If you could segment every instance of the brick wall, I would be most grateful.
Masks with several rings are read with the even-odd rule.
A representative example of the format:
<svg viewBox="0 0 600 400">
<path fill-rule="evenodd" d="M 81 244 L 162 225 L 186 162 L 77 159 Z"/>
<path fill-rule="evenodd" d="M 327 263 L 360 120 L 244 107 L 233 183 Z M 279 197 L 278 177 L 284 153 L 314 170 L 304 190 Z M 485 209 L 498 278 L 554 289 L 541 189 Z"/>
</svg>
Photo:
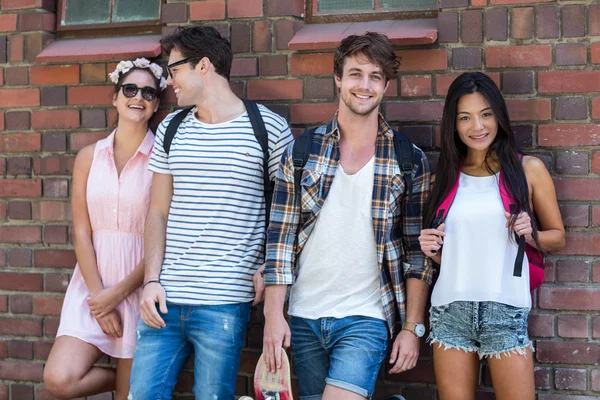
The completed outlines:
<svg viewBox="0 0 600 400">
<path fill-rule="evenodd" d="M 535 294 L 529 334 L 536 339 L 536 379 L 539 400 L 591 400 L 600 394 L 600 229 L 600 5 L 596 0 L 440 0 L 439 39 L 435 45 L 397 48 L 403 59 L 401 78 L 390 87 L 383 110 L 387 118 L 408 133 L 417 144 L 427 150 L 435 165 L 443 98 L 452 79 L 463 71 L 484 70 L 499 84 L 506 98 L 520 143 L 544 159 L 555 180 L 567 233 L 567 248 L 548 259 L 545 285 Z M 111 87 L 105 76 L 114 69 L 114 62 L 36 64 L 35 57 L 54 36 L 55 0 L 0 0 L 0 179 L 0 400 L 52 399 L 41 384 L 43 367 L 56 332 L 63 294 L 75 262 L 70 237 L 70 179 L 77 150 L 108 134 L 116 116 L 110 105 Z M 235 55 L 232 86 L 238 95 L 263 101 L 299 128 L 328 120 L 337 106 L 332 75 L 332 52 L 293 52 L 286 45 L 303 23 L 297 10 L 297 0 L 217 0 L 205 1 L 167 0 L 162 9 L 163 32 L 186 22 L 213 24 L 231 39 Z M 430 349 L 424 345 L 418 367 L 397 377 L 381 373 L 376 398 L 381 399 L 392 393 L 402 393 L 410 400 L 436 398 Z M 262 344 L 261 314 L 254 312 L 240 369 L 237 394 L 250 393 L 252 373 Z M 191 399 L 192 373 L 184 370 L 177 388 L 177 399 Z M 483 366 L 479 400 L 493 399 L 489 374 Z M 92 399 L 110 399 L 111 395 L 99 395 Z"/>
</svg>

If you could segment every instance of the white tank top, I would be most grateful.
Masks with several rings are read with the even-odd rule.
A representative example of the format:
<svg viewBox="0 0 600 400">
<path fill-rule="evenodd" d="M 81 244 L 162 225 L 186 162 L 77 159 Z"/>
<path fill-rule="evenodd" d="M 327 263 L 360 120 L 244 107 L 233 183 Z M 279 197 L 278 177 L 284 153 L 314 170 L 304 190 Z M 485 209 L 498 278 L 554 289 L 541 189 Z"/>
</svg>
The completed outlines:
<svg viewBox="0 0 600 400">
<path fill-rule="evenodd" d="M 492 301 L 519 307 L 531 307 L 531 299 L 529 287 L 529 269 L 527 256 L 524 257 L 521 277 L 513 276 L 514 264 L 518 249 L 517 242 L 510 240 L 498 184 L 499 176 L 475 177 L 460 173 L 458 192 L 447 215 L 440 273 L 432 294 L 432 307 L 448 304 L 454 301 Z"/>
<path fill-rule="evenodd" d="M 363 168 L 353 175 L 347 175 L 339 164 L 330 191 L 321 209 L 314 227 L 299 257 L 298 273 L 290 294 L 289 315 L 310 319 L 328 317 L 341 318 L 360 315 L 385 320 L 381 298 L 380 285 L 380 272 L 378 267 L 372 217 L 372 198 L 374 174 L 374 157 Z"/>
</svg>

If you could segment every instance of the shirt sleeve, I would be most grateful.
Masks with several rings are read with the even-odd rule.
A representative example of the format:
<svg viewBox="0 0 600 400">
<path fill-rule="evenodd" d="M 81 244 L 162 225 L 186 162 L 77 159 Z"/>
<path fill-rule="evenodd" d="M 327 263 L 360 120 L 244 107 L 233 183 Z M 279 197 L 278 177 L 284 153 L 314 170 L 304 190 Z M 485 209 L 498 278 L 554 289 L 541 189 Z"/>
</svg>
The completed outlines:
<svg viewBox="0 0 600 400">
<path fill-rule="evenodd" d="M 413 181 L 412 186 L 412 196 L 404 196 L 403 203 L 402 230 L 403 228 L 402 243 L 404 255 L 403 266 L 404 279 L 415 278 L 426 281 L 430 285 L 432 284 L 433 272 L 432 262 L 421 250 L 418 238 L 423 227 L 423 211 L 427 200 L 429 196 L 431 175 L 428 161 L 424 153 L 420 149 L 415 146 L 415 157 L 416 162 L 412 174 Z"/>
<path fill-rule="evenodd" d="M 264 277 L 265 285 L 293 284 L 294 276 L 296 242 L 297 230 L 300 218 L 300 204 L 295 194 L 294 173 L 292 154 L 293 144 L 289 144 L 283 153 L 275 178 L 273 200 L 271 208 L 270 224 L 267 231 L 266 262 Z"/>
<path fill-rule="evenodd" d="M 275 180 L 276 176 L 282 156 L 286 148 L 293 140 L 293 136 L 290 128 L 286 120 L 280 116 L 273 113 L 273 119 L 266 119 L 265 123 L 269 136 L 269 160 L 268 164 L 269 170 L 269 175 L 271 180 Z"/>
<path fill-rule="evenodd" d="M 166 131 L 168 124 L 172 117 L 171 115 L 165 118 L 161 123 L 157 129 L 156 133 L 153 147 L 151 157 L 149 164 L 149 169 L 151 172 L 163 174 L 171 174 L 171 172 L 168 161 L 168 154 L 164 151 L 163 144 L 164 135 Z"/>
</svg>

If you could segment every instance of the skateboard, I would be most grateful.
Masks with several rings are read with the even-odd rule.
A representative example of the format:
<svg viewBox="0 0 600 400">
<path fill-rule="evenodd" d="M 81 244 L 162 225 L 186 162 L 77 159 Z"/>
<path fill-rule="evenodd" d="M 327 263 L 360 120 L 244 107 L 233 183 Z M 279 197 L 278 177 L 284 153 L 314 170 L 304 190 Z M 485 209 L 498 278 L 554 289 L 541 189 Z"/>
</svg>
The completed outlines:
<svg viewBox="0 0 600 400">
<path fill-rule="evenodd" d="M 286 352 L 282 349 L 282 366 L 274 373 L 269 372 L 262 354 L 255 369 L 254 380 L 254 387 L 256 400 L 293 400 L 291 385 L 290 364 Z"/>
</svg>

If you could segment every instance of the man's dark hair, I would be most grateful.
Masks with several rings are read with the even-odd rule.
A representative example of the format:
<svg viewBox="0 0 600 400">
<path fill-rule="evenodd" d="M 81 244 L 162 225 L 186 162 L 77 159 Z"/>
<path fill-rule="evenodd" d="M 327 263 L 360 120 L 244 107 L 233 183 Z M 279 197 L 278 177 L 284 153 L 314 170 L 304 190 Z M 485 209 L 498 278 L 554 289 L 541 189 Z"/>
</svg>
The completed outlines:
<svg viewBox="0 0 600 400">
<path fill-rule="evenodd" d="M 367 32 L 362 35 L 352 35 L 344 38 L 338 47 L 334 59 L 334 74 L 341 79 L 346 58 L 357 55 L 365 57 L 374 64 L 379 65 L 387 81 L 397 78 L 400 62 L 393 49 L 393 45 L 386 35 L 374 32 Z"/>
<path fill-rule="evenodd" d="M 229 80 L 233 56 L 231 48 L 230 42 L 220 34 L 218 30 L 210 26 L 195 26 L 193 27 L 179 27 L 174 31 L 160 41 L 163 51 L 168 54 L 175 48 L 181 53 L 184 58 L 195 57 L 200 57 L 190 63 L 190 67 L 195 67 L 202 57 L 207 57 L 215 67 L 215 72 Z"/>
</svg>

